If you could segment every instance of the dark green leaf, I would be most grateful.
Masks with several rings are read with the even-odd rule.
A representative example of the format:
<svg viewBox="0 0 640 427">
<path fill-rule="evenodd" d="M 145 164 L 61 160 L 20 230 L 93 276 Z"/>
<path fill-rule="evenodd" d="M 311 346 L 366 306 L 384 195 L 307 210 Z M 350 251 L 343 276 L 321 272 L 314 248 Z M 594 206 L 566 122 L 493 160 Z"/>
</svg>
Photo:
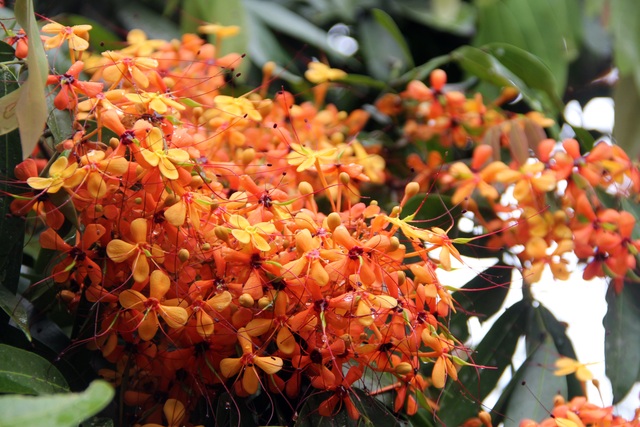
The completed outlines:
<svg viewBox="0 0 640 427">
<path fill-rule="evenodd" d="M 91 383 L 85 391 L 80 393 L 69 393 L 41 396 L 16 396 L 12 395 L 0 397 L 0 413 L 2 413 L 2 427 L 21 427 L 25 426 L 38 427 L 69 427 L 76 426 L 81 422 L 102 410 L 113 399 L 114 393 L 112 386 L 105 381 L 98 380 Z"/>
<path fill-rule="evenodd" d="M 515 46 L 505 43 L 491 43 L 482 47 L 482 49 L 493 55 L 497 59 L 526 85 L 530 88 L 541 90 L 547 95 L 553 106 L 559 111 L 563 108 L 563 103 L 556 91 L 557 84 L 554 76 L 548 66 L 544 63 L 536 56 Z"/>
<path fill-rule="evenodd" d="M 569 63 L 577 57 L 580 40 L 581 16 L 578 0 L 537 1 L 523 0 L 507 0 L 497 1 L 475 0 L 478 11 L 478 29 L 473 44 L 479 46 L 494 42 L 502 42 L 514 45 L 538 57 L 551 69 L 551 73 L 556 79 L 556 93 L 564 93 L 567 77 Z"/>
<path fill-rule="evenodd" d="M 394 427 L 398 426 L 399 420 L 381 402 L 360 389 L 354 388 L 350 394 L 350 398 L 360 413 L 360 418 L 357 420 L 350 419 L 343 404 L 342 407 L 336 406 L 337 413 L 331 417 L 324 417 L 319 415 L 317 411 L 320 404 L 332 395 L 332 392 L 323 392 L 310 396 L 305 402 L 300 411 L 294 427 L 311 427 L 336 426 L 353 427 L 357 426 L 384 427 Z"/>
<path fill-rule="evenodd" d="M 281 5 L 275 2 L 268 2 L 252 0 L 244 0 L 245 7 L 254 15 L 270 27 L 282 33 L 301 40 L 322 50 L 331 56 L 338 58 L 342 56 L 329 45 L 327 32 L 316 26 L 301 16 Z"/>
<path fill-rule="evenodd" d="M 449 55 L 444 55 L 432 59 L 425 63 L 410 70 L 390 83 L 393 87 L 406 85 L 410 80 L 425 80 L 430 75 L 433 70 L 442 66 L 450 61 Z"/>
<path fill-rule="evenodd" d="M 21 297 L 17 296 L 8 290 L 0 283 L 0 307 L 11 319 L 16 325 L 25 335 L 28 340 L 31 341 L 31 336 L 29 331 L 28 314 L 27 310 L 24 305 Z"/>
<path fill-rule="evenodd" d="M 10 205 L 13 199 L 5 194 L 17 194 L 22 191 L 9 183 L 15 178 L 14 173 L 15 166 L 22 161 L 22 155 L 19 130 L 15 130 L 0 136 L 0 178 L 0 214 L 2 219 L 0 223 L 0 284 L 11 294 L 16 294 L 20 275 L 20 267 L 22 263 L 22 249 L 25 225 L 24 220 L 11 214 Z M 16 90 L 15 76 L 10 72 L 8 68 L 3 66 L 0 70 L 0 97 Z"/>
<path fill-rule="evenodd" d="M 374 8 L 374 12 L 362 18 L 359 23 L 358 32 L 361 50 L 369 74 L 378 80 L 387 81 L 395 77 L 414 65 L 403 37 L 398 33 L 397 26 L 387 14 Z"/>
<path fill-rule="evenodd" d="M 479 274 L 452 295 L 461 308 L 461 317 L 477 316 L 480 322 L 483 322 L 493 315 L 498 312 L 503 303 L 510 288 L 513 267 L 500 262 Z"/>
<path fill-rule="evenodd" d="M 451 382 L 445 389 L 439 403 L 442 408 L 439 415 L 444 425 L 456 426 L 476 415 L 481 408 L 481 402 L 495 387 L 504 370 L 510 365 L 519 337 L 525 333 L 526 322 L 529 317 L 529 310 L 526 301 L 520 301 L 507 309 L 497 320 L 475 350 L 471 362 L 477 364 L 479 368 L 465 367 L 459 372 L 459 382 Z"/>
<path fill-rule="evenodd" d="M 640 288 L 637 283 L 626 282 L 621 294 L 616 294 L 612 284 L 608 289 L 606 298 L 608 305 L 608 310 L 603 321 L 605 329 L 605 356 L 606 374 L 612 384 L 614 403 L 620 402 L 629 391 L 636 381 L 640 381 Z"/>
<path fill-rule="evenodd" d="M 590 132 L 582 127 L 572 126 L 572 128 L 575 133 L 575 139 L 579 141 L 582 152 L 586 152 L 591 151 L 596 140 Z"/>
<path fill-rule="evenodd" d="M 347 77 L 341 79 L 340 83 L 348 85 L 360 85 L 382 90 L 386 89 L 388 87 L 386 83 L 382 81 L 373 78 L 366 75 L 348 74 Z"/>
<path fill-rule="evenodd" d="M 534 109 L 541 110 L 543 105 L 536 93 L 531 89 L 514 73 L 491 54 L 481 49 L 470 46 L 462 46 L 451 53 L 451 58 L 455 61 L 468 73 L 492 84 L 498 87 L 513 87 L 517 89 Z"/>
<path fill-rule="evenodd" d="M 65 379 L 55 366 L 45 359 L 33 353 L 3 344 L 0 344 L 0 393 L 41 394 L 46 394 L 64 392 L 70 390 Z"/>
<path fill-rule="evenodd" d="M 52 95 L 46 98 L 48 110 L 51 112 L 47 120 L 47 125 L 53 137 L 54 144 L 58 144 L 65 140 L 70 138 L 73 136 L 74 130 L 72 124 L 72 116 L 68 110 L 59 110 L 53 106 L 54 96 Z"/>
</svg>

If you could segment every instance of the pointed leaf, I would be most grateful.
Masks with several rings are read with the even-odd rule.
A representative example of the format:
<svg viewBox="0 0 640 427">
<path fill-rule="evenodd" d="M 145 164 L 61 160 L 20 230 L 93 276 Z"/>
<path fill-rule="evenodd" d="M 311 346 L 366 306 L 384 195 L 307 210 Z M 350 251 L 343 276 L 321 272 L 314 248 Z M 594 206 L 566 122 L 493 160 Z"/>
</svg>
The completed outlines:
<svg viewBox="0 0 640 427">
<path fill-rule="evenodd" d="M 640 288 L 637 283 L 626 282 L 621 294 L 616 294 L 612 284 L 608 289 L 606 298 L 608 305 L 608 310 L 603 321 L 605 329 L 605 355 L 606 375 L 611 380 L 613 392 L 613 402 L 616 403 L 621 401 L 633 386 L 635 382 L 640 381 Z"/>
<path fill-rule="evenodd" d="M 27 64 L 29 72 L 29 76 L 21 88 L 21 92 L 16 107 L 16 114 L 19 125 L 23 159 L 28 157 L 33 151 L 43 131 L 47 118 L 48 112 L 44 97 L 46 80 L 48 75 L 48 63 L 42 42 L 39 36 L 39 28 L 35 18 L 32 0 L 17 0 L 14 7 L 17 20 L 28 36 L 28 51 Z"/>
<path fill-rule="evenodd" d="M 25 335 L 28 340 L 31 341 L 31 336 L 29 331 L 28 316 L 28 312 L 23 303 L 26 303 L 23 298 L 18 296 L 7 290 L 7 288 L 0 283 L 0 307 L 11 319 L 15 324 Z"/>
<path fill-rule="evenodd" d="M 61 393 L 53 395 L 39 396 L 20 396 L 10 395 L 0 397 L 0 413 L 2 413 L 2 427 L 20 427 L 24 426 L 39 427 L 69 427 L 76 426 L 81 422 L 102 410 L 113 398 L 114 390 L 106 381 L 96 380 L 82 393 Z"/>
<path fill-rule="evenodd" d="M 615 120 L 613 133 L 616 142 L 620 147 L 624 149 L 631 159 L 637 159 L 640 154 L 640 121 L 637 120 L 636 113 L 640 108 L 640 86 L 631 75 L 622 75 L 616 84 L 614 90 L 614 101 L 616 108 Z"/>
<path fill-rule="evenodd" d="M 22 252 L 25 222 L 23 218 L 16 217 L 11 214 L 10 205 L 13 199 L 5 194 L 10 193 L 19 194 L 24 190 L 10 184 L 11 180 L 15 179 L 14 169 L 17 164 L 22 161 L 22 155 L 19 130 L 13 130 L 0 136 L 0 175 L 1 179 L 0 184 L 0 234 L 0 283 L 12 294 L 16 293 L 20 276 L 20 267 L 22 263 Z M 17 88 L 16 78 L 7 67 L 3 66 L 0 69 L 0 96 L 15 92 Z M 6 98 L 0 98 L 0 102 Z"/>
<path fill-rule="evenodd" d="M 465 367 L 459 372 L 459 382 L 452 382 L 446 387 L 440 400 L 441 409 L 439 415 L 444 425 L 459 425 L 469 418 L 475 416 L 480 409 L 482 400 L 493 390 L 502 374 L 511 362 L 518 340 L 525 332 L 526 323 L 529 316 L 529 310 L 526 301 L 520 301 L 507 309 L 497 320 L 475 350 L 472 361 L 481 368 Z"/>
<path fill-rule="evenodd" d="M 4 344 L 0 344 L 0 393 L 43 394 L 58 393 L 68 391 L 69 388 L 65 379 L 55 366 L 53 366 L 50 362 L 34 353 L 10 346 Z"/>
</svg>

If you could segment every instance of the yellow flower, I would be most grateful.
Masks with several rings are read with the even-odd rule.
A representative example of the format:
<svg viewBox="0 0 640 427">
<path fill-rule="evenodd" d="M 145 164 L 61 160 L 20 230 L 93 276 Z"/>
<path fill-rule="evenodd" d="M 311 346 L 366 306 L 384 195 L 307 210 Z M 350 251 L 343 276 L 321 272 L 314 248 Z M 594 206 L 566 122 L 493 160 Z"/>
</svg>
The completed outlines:
<svg viewBox="0 0 640 427">
<path fill-rule="evenodd" d="M 214 98 L 214 102 L 217 109 L 236 119 L 244 118 L 245 116 L 254 121 L 261 121 L 262 117 L 259 111 L 255 109 L 255 105 L 250 100 L 241 97 L 239 98 L 223 95 L 219 95 Z"/>
<path fill-rule="evenodd" d="M 237 35 L 240 31 L 240 27 L 235 25 L 225 26 L 217 24 L 206 24 L 198 27 L 198 32 L 204 34 L 210 35 L 214 35 L 218 38 L 224 38 L 231 37 Z"/>
<path fill-rule="evenodd" d="M 84 51 L 89 48 L 88 37 L 89 39 L 88 31 L 92 29 L 91 25 L 64 26 L 55 22 L 53 22 L 42 26 L 42 32 L 55 35 L 46 40 L 44 44 L 45 49 L 51 49 L 60 47 L 67 40 L 71 50 L 78 51 Z"/>
<path fill-rule="evenodd" d="M 74 162 L 69 165 L 67 157 L 60 157 L 49 167 L 49 177 L 31 177 L 27 179 L 27 184 L 31 187 L 37 190 L 42 190 L 47 189 L 46 193 L 55 193 L 59 191 L 61 187 L 69 188 L 80 184 L 86 172 L 82 170 L 78 170 L 78 164 Z"/>
<path fill-rule="evenodd" d="M 298 165 L 297 172 L 301 172 L 311 167 L 321 160 L 334 161 L 335 157 L 334 156 L 337 150 L 334 146 L 330 148 L 318 151 L 313 150 L 296 143 L 291 144 L 292 151 L 287 155 L 288 164 L 293 165 Z"/>
<path fill-rule="evenodd" d="M 124 96 L 130 101 L 138 104 L 142 104 L 147 110 L 151 110 L 158 113 L 158 114 L 165 115 L 170 107 L 181 111 L 186 109 L 186 107 L 173 99 L 169 93 L 161 93 L 141 92 L 143 91 L 136 93 L 129 93 Z"/>
<path fill-rule="evenodd" d="M 234 213 L 229 219 L 229 223 L 234 227 L 231 232 L 232 234 L 241 244 L 246 245 L 250 244 L 261 251 L 269 251 L 271 247 L 264 237 L 276 231 L 275 225 L 272 223 L 262 222 L 252 225 L 243 217 Z"/>
<path fill-rule="evenodd" d="M 556 370 L 553 374 L 557 376 L 562 376 L 569 375 L 575 372 L 576 378 L 580 381 L 588 381 L 593 379 L 593 375 L 591 371 L 586 367 L 587 365 L 580 362 L 574 359 L 567 357 L 561 357 L 555 362 Z"/>
<path fill-rule="evenodd" d="M 309 63 L 308 68 L 309 69 L 305 72 L 305 76 L 310 82 L 318 84 L 323 83 L 329 81 L 333 81 L 342 79 L 346 77 L 347 73 L 342 70 L 331 68 L 327 65 L 323 63 L 314 61 Z"/>
<path fill-rule="evenodd" d="M 188 162 L 190 158 L 189 154 L 185 151 L 181 149 L 166 149 L 164 138 L 162 132 L 159 128 L 152 127 L 149 132 L 145 140 L 147 147 L 141 147 L 139 153 L 147 164 L 153 167 L 158 167 L 162 175 L 168 179 L 175 180 L 179 178 L 179 173 L 175 164 L 182 164 Z"/>
<path fill-rule="evenodd" d="M 155 39 L 149 40 L 143 30 L 139 29 L 133 29 L 128 33 L 127 38 L 128 46 L 120 50 L 121 53 L 138 57 L 147 57 L 166 43 L 164 40 Z"/>
</svg>

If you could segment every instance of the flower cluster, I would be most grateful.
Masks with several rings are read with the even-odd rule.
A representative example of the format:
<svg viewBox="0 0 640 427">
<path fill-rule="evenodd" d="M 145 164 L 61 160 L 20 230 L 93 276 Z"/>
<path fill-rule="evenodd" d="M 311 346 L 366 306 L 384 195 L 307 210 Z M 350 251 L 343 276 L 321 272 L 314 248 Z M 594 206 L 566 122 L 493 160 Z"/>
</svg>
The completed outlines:
<svg viewBox="0 0 640 427">
<path fill-rule="evenodd" d="M 420 405 L 432 407 L 424 396 L 429 387 L 443 388 L 448 377 L 456 381 L 462 347 L 442 324 L 454 306 L 448 289 L 439 282 L 435 269 L 450 266 L 450 257 L 460 257 L 444 230 L 418 228 L 402 210 L 402 203 L 419 191 L 417 183 L 408 183 L 404 200 L 387 215 L 374 200 L 365 205 L 360 199 L 361 183 L 384 183 L 384 161 L 374 147 L 366 147 L 355 138 L 369 116 L 363 110 L 345 113 L 330 105 L 298 104 L 291 94 L 280 90 L 272 99 L 253 93 L 235 97 L 220 92 L 242 59 L 240 55 L 218 56 L 216 47 L 189 33 L 173 43 L 148 39 L 138 30 L 129 35 L 127 48 L 74 62 L 66 73 L 48 77 L 56 108 L 74 116 L 74 134 L 58 144 L 49 165 L 30 159 L 16 167 L 16 174 L 32 191 L 15 197 L 12 209 L 15 215 L 35 214 L 47 227 L 40 237 L 41 247 L 58 251 L 59 256 L 50 273 L 70 311 L 87 302 L 92 308 L 92 323 L 86 331 L 88 344 L 113 365 L 100 373 L 117 385 L 136 422 L 159 423 L 163 417 L 172 425 L 188 422 L 191 411 L 227 391 L 240 398 L 263 391 L 288 398 L 295 409 L 312 390 L 328 392 L 316 412 L 328 417 L 345 408 L 352 419 L 362 416 L 350 391 L 367 372 L 391 374 L 396 392 L 394 410 L 414 414 Z M 56 32 L 46 47 L 68 43 L 74 60 L 86 46 L 89 28 L 49 24 L 43 31 Z M 77 226 L 70 241 L 65 221 Z M 323 212 L 316 202 L 324 197 L 330 206 Z M 435 249 L 441 249 L 438 259 L 430 257 Z"/>
<path fill-rule="evenodd" d="M 415 173 L 413 179 L 424 189 L 437 184 L 442 192 L 451 194 L 451 205 L 462 205 L 468 212 L 467 217 L 494 237 L 487 242 L 488 247 L 507 249 L 517 256 L 525 280 L 530 284 L 539 281 L 544 270 L 548 265 L 555 278 L 568 279 L 570 272 L 573 253 L 585 264 L 583 278 L 612 277 L 619 292 L 624 280 L 636 270 L 639 241 L 633 232 L 637 220 L 629 211 L 612 209 L 604 199 L 621 200 L 640 191 L 640 174 L 637 166 L 620 147 L 601 140 L 588 149 L 571 137 L 559 143 L 546 137 L 543 127 L 553 124 L 538 113 L 518 115 L 500 110 L 497 106 L 512 95 L 508 92 L 500 99 L 487 106 L 479 95 L 469 99 L 463 93 L 445 88 L 446 74 L 439 69 L 431 74 L 431 88 L 418 81 L 411 81 L 400 95 L 388 94 L 378 99 L 377 108 L 399 122 L 403 137 L 417 146 L 439 147 L 408 155 L 407 164 Z M 471 153 L 463 160 L 445 159 L 441 147 L 462 153 Z"/>
</svg>

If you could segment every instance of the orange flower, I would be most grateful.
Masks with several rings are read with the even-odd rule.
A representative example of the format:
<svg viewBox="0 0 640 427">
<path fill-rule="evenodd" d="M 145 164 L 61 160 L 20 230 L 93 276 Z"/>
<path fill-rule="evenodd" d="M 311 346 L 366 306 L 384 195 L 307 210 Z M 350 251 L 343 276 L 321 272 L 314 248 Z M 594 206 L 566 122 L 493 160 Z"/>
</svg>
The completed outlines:
<svg viewBox="0 0 640 427">
<path fill-rule="evenodd" d="M 187 310 L 177 305 L 177 301 L 164 301 L 164 296 L 169 290 L 171 285 L 169 277 L 163 272 L 159 270 L 155 270 L 151 273 L 149 285 L 149 298 L 138 291 L 131 289 L 127 289 L 121 292 L 119 296 L 119 301 L 123 308 L 136 310 L 144 313 L 144 317 L 137 328 L 140 338 L 146 341 L 151 340 L 155 335 L 159 327 L 158 315 L 163 319 L 170 328 L 174 329 L 182 327 L 187 323 L 188 317 Z"/>
<path fill-rule="evenodd" d="M 112 84 L 112 88 L 124 80 L 132 85 L 136 85 L 140 88 L 144 89 L 148 87 L 150 82 L 147 74 L 158 67 L 158 63 L 155 59 L 144 57 L 135 57 L 127 56 L 121 53 L 112 51 L 102 52 L 102 56 L 111 60 L 112 64 L 105 67 L 102 74 L 104 80 Z"/>
<path fill-rule="evenodd" d="M 73 109 L 78 105 L 78 94 L 83 94 L 91 97 L 95 97 L 102 92 L 103 84 L 98 82 L 84 82 L 79 79 L 79 75 L 85 64 L 81 61 L 76 61 L 68 70 L 67 72 L 61 75 L 50 75 L 47 79 L 47 85 L 51 85 L 55 84 L 60 89 L 54 100 L 54 105 L 58 110 Z"/>
<path fill-rule="evenodd" d="M 131 222 L 130 228 L 133 244 L 120 239 L 114 239 L 109 242 L 106 249 L 107 254 L 112 261 L 119 263 L 128 261 L 132 264 L 133 277 L 136 282 L 145 282 L 149 276 L 149 265 L 147 259 L 149 257 L 155 257 L 161 255 L 161 250 L 155 246 L 151 247 L 147 242 L 147 220 L 143 218 L 137 218 Z"/>
<path fill-rule="evenodd" d="M 308 69 L 305 73 L 305 78 L 311 82 L 317 84 L 324 83 L 330 81 L 339 80 L 344 79 L 347 75 L 347 73 L 339 69 L 331 68 L 327 65 L 323 63 L 315 61 L 313 61 L 308 64 Z"/>
<path fill-rule="evenodd" d="M 280 357 L 270 356 L 260 356 L 256 355 L 253 349 L 253 342 L 245 327 L 238 329 L 237 335 L 237 339 L 242 349 L 242 356 L 239 358 L 226 358 L 220 361 L 220 371 L 224 377 L 229 378 L 235 375 L 242 370 L 242 387 L 246 393 L 253 394 L 257 392 L 259 387 L 259 375 L 256 366 L 269 375 L 273 375 L 282 369 L 283 361 Z"/>
<path fill-rule="evenodd" d="M 180 176 L 176 165 L 188 164 L 190 158 L 189 154 L 184 150 L 175 148 L 167 149 L 165 140 L 162 131 L 156 127 L 152 127 L 147 134 L 146 138 L 142 139 L 140 148 L 135 152 L 138 160 L 147 164 L 151 167 L 156 167 L 160 170 L 161 175 L 170 180 L 177 180 Z"/>
</svg>

